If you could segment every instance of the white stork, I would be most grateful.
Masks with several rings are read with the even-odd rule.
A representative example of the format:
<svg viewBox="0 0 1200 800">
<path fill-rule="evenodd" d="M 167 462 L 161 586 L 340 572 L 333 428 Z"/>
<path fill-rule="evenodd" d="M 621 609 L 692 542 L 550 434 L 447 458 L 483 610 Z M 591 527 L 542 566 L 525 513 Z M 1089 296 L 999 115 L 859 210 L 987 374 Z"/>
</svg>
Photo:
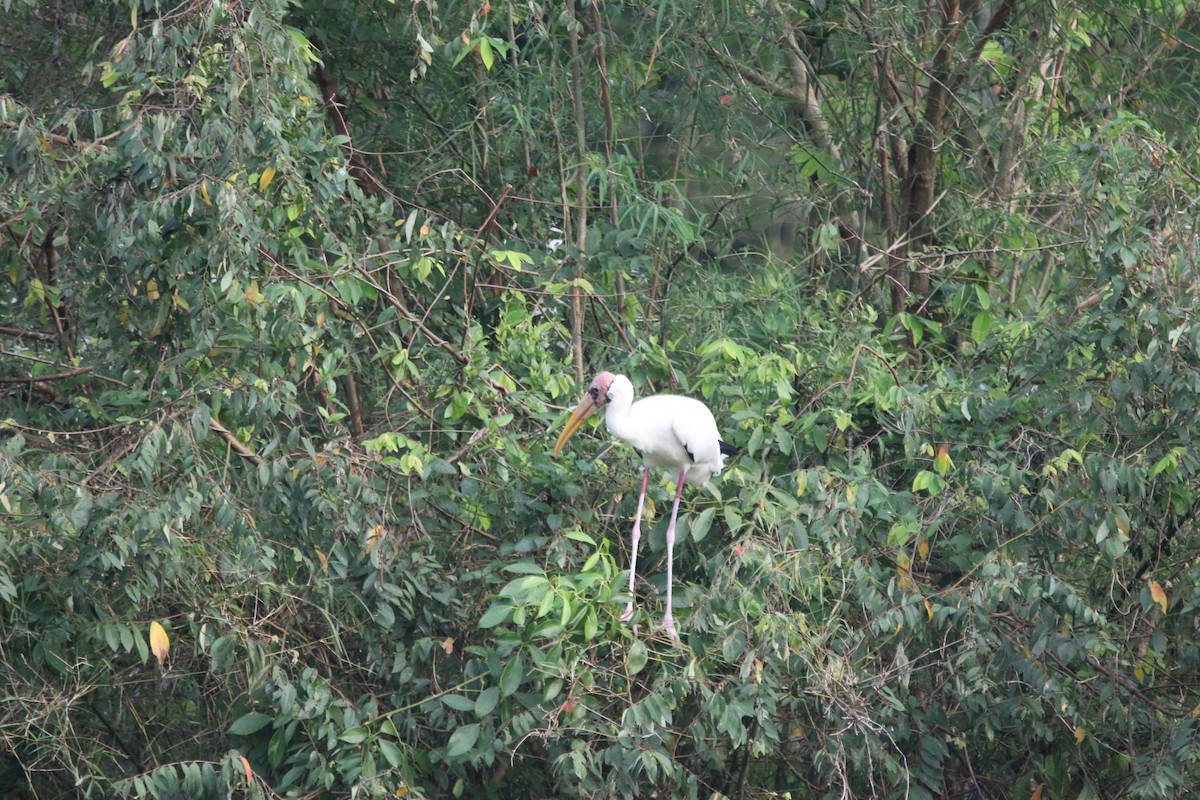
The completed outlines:
<svg viewBox="0 0 1200 800">
<path fill-rule="evenodd" d="M 634 390 L 628 377 L 605 371 L 596 376 L 556 441 L 554 451 L 556 457 L 570 437 L 598 408 L 606 406 L 606 426 L 614 436 L 637 450 L 644 460 L 643 476 L 635 521 L 632 532 L 632 550 L 629 581 L 630 601 L 621 617 L 622 622 L 631 619 L 634 609 L 634 583 L 642 513 L 650 467 L 666 468 L 676 477 L 677 487 L 666 538 L 668 553 L 666 606 L 663 621 L 664 628 L 673 639 L 677 639 L 672 610 L 673 552 L 677 512 L 684 483 L 704 483 L 721 472 L 726 456 L 736 455 L 737 449 L 721 441 L 714 417 L 706 405 L 696 399 L 672 395 L 656 395 L 633 402 Z"/>
</svg>

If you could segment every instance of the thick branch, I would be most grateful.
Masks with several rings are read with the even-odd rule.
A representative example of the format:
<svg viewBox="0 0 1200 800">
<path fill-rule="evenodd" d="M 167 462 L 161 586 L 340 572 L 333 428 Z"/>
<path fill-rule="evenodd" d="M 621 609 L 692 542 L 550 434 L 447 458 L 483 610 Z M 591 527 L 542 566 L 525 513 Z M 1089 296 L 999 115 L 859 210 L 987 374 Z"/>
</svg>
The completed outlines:
<svg viewBox="0 0 1200 800">
<path fill-rule="evenodd" d="M 256 465 L 261 465 L 263 462 L 262 458 L 255 453 L 240 441 L 237 437 L 214 418 L 210 418 L 210 429 L 227 442 L 230 448 L 245 459 Z"/>
<path fill-rule="evenodd" d="M 806 79 L 804 86 L 793 86 L 782 83 L 747 65 L 732 55 L 716 48 L 702 35 L 701 40 L 713 57 L 744 80 L 767 91 L 778 98 L 786 100 L 794 104 L 814 143 L 825 152 L 836 158 L 839 152 L 829 133 L 828 125 L 815 92 L 812 88 L 812 81 Z M 800 60 L 801 67 L 806 71 L 808 67 Z"/>
<path fill-rule="evenodd" d="M 352 146 L 350 132 L 342 110 L 345 104 L 334 87 L 332 78 L 324 66 L 319 64 L 315 72 L 317 82 L 327 109 L 330 123 L 336 133 L 346 139 L 341 146 L 348 160 L 351 173 L 364 195 L 371 196 L 386 192 L 384 186 L 368 167 L 358 151 Z"/>
<path fill-rule="evenodd" d="M 959 0 L 943 0 L 939 4 L 942 12 L 941 35 L 930 73 L 923 114 L 915 128 L 909 154 L 909 169 L 904 188 L 904 233 L 918 252 L 927 248 L 933 239 L 929 217 L 936 191 L 936 164 L 941 137 L 944 133 L 944 121 L 951 95 L 950 83 L 953 47 L 963 27 Z M 922 271 L 912 273 L 909 290 L 919 301 L 928 295 L 929 275 Z"/>
</svg>

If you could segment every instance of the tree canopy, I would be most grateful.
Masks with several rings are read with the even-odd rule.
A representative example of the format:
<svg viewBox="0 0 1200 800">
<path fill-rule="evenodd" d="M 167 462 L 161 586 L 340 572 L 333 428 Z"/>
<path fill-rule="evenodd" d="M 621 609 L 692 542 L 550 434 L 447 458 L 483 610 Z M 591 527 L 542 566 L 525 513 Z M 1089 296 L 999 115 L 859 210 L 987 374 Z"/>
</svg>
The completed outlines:
<svg viewBox="0 0 1200 800">
<path fill-rule="evenodd" d="M 1200 29 L 1193 4 L 1171 0 L 1044 2 L 934 0 L 510 3 L 6 0 L 0 99 L 0 782 L 17 797 L 1174 798 L 1200 783 L 1199 452 L 1191 438 L 1200 408 L 1200 323 L 1196 319 Z M 637 457 L 598 426 L 553 459 L 553 437 L 588 376 L 604 368 L 628 374 L 640 394 L 667 391 L 703 398 L 739 454 L 712 488 L 686 491 L 675 563 L 678 645 L 662 635 L 664 530 L 675 486 L 662 474 L 651 483 L 634 624 L 619 621 L 640 474 Z"/>
</svg>

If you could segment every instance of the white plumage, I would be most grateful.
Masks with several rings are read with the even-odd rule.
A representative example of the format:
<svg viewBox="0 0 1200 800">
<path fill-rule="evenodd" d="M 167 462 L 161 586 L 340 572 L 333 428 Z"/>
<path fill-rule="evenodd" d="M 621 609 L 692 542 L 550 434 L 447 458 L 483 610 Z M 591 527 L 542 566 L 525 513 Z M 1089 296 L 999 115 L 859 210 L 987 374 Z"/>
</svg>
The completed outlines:
<svg viewBox="0 0 1200 800">
<path fill-rule="evenodd" d="M 722 471 L 726 455 L 736 454 L 737 450 L 721 441 L 714 417 L 705 404 L 692 398 L 672 395 L 656 395 L 633 402 L 633 386 L 626 376 L 603 372 L 595 378 L 558 438 L 554 450 L 556 457 L 573 433 L 600 407 L 606 407 L 606 425 L 613 435 L 639 452 L 644 460 L 643 478 L 633 532 L 629 587 L 631 599 L 620 619 L 627 620 L 633 616 L 634 581 L 642 512 L 650 467 L 669 469 L 678 484 L 668 530 L 667 595 L 663 624 L 671 638 L 677 638 L 672 611 L 673 551 L 677 513 L 684 483 L 702 484 Z"/>
</svg>

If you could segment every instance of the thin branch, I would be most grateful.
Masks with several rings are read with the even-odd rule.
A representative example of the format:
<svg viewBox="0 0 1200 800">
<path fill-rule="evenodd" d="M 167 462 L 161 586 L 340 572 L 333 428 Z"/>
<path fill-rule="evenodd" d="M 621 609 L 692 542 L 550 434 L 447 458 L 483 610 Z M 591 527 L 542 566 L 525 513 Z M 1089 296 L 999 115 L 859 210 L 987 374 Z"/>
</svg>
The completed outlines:
<svg viewBox="0 0 1200 800">
<path fill-rule="evenodd" d="M 75 368 L 67 365 L 60 364 L 56 361 L 28 354 L 9 351 L 4 350 L 0 350 L 0 356 L 20 359 L 53 366 L 66 371 L 70 370 Z M 98 373 L 93 373 L 95 378 L 118 385 L 125 388 L 130 388 L 129 384 L 114 378 Z M 37 376 L 34 380 L 42 380 L 41 376 Z"/>
<path fill-rule="evenodd" d="M 583 97 L 582 74 L 579 45 L 579 29 L 581 25 L 576 15 L 575 3 L 567 3 L 567 12 L 572 19 L 569 26 L 570 66 L 570 90 L 575 118 L 577 158 L 575 179 L 578 195 L 575 206 L 575 222 L 574 229 L 577 254 L 576 281 L 571 288 L 572 328 L 572 351 L 577 381 L 582 381 L 584 377 L 583 346 L 583 317 L 582 290 L 577 282 L 584 278 L 584 272 L 588 217 L 586 122 Z"/>
<path fill-rule="evenodd" d="M 122 129 L 111 133 L 92 141 L 74 139 L 63 135 L 40 131 L 36 133 L 38 137 L 47 141 L 66 146 L 74 147 L 84 151 L 91 150 L 102 152 L 107 152 L 108 148 L 100 143 L 116 138 L 126 132 Z M 12 129 L 20 128 L 20 123 L 13 120 L 0 121 L 0 126 Z"/>
<path fill-rule="evenodd" d="M 78 367 L 58 373 L 24 377 L 26 376 L 0 376 L 0 383 L 10 383 L 14 384 L 44 382 L 68 379 L 83 374 L 92 373 L 93 367 L 87 366 L 85 367 Z"/>
<path fill-rule="evenodd" d="M 52 342 L 57 341 L 58 338 L 56 334 L 40 331 L 9 326 L 0 326 L 0 334 L 21 338 Z"/>
</svg>

